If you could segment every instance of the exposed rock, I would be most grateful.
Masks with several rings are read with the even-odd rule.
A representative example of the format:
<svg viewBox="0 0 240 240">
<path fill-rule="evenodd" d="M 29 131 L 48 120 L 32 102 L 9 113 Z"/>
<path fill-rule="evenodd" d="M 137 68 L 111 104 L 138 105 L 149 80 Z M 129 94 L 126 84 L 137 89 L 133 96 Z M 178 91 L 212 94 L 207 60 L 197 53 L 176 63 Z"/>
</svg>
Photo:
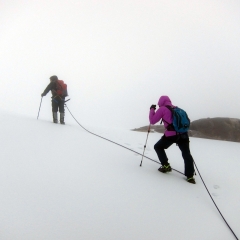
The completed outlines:
<svg viewBox="0 0 240 240">
<path fill-rule="evenodd" d="M 201 119 L 191 122 L 191 124 L 189 132 L 189 136 L 193 137 L 220 140 L 238 142 L 240 142 L 240 119 L 230 118 L 223 118 L 218 117 L 214 118 L 209 118 Z M 163 125 L 152 125 L 151 127 L 151 131 L 162 133 L 164 132 L 164 128 Z M 135 131 L 147 132 L 149 126 L 145 126 L 132 130 Z"/>
</svg>

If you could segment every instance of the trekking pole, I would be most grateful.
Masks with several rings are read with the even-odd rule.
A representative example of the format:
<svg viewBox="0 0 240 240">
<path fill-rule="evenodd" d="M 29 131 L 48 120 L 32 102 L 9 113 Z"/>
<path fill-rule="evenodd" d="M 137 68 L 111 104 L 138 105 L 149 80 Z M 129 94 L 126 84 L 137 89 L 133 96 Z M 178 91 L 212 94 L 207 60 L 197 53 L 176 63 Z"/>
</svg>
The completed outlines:
<svg viewBox="0 0 240 240">
<path fill-rule="evenodd" d="M 37 119 L 38 119 L 41 106 L 43 96 L 42 98 L 41 96 L 41 100 L 38 113 Z"/>
<path fill-rule="evenodd" d="M 64 106 L 67 107 L 66 101 L 67 102 L 71 99 L 67 99 L 69 100 L 64 101 Z"/>
<path fill-rule="evenodd" d="M 141 167 L 142 166 L 142 162 L 143 160 L 144 154 L 146 147 L 147 142 L 149 133 L 150 131 L 151 124 L 149 124 L 147 136 L 146 141 L 145 143 L 143 152 L 141 161 L 140 166 Z"/>
</svg>

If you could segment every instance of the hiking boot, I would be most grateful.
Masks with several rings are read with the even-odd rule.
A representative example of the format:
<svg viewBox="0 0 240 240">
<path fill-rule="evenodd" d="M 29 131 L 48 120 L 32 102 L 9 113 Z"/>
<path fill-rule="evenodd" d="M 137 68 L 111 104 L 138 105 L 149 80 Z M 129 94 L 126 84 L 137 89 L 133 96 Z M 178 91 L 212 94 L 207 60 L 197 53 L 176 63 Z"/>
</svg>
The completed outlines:
<svg viewBox="0 0 240 240">
<path fill-rule="evenodd" d="M 60 123 L 64 125 L 65 124 L 64 119 L 65 114 L 64 113 L 60 113 Z"/>
<path fill-rule="evenodd" d="M 53 112 L 53 123 L 58 123 L 58 117 L 57 112 Z"/>
<path fill-rule="evenodd" d="M 157 170 L 163 173 L 171 172 L 172 170 L 172 169 L 169 163 L 167 163 L 163 165 Z"/>
<path fill-rule="evenodd" d="M 187 177 L 187 182 L 194 184 L 196 184 L 194 177 Z"/>
</svg>

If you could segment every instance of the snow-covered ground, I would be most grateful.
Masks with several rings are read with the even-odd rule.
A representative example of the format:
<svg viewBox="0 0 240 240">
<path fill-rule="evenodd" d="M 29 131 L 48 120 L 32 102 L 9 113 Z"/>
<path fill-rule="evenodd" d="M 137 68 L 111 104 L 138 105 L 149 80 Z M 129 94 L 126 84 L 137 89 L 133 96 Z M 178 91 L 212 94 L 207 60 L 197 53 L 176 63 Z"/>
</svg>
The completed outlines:
<svg viewBox="0 0 240 240">
<path fill-rule="evenodd" d="M 168 174 L 163 174 L 157 171 L 160 165 L 145 158 L 140 168 L 141 156 L 109 142 L 90 134 L 76 124 L 59 125 L 53 124 L 49 115 L 49 121 L 10 114 L 0 110 L 0 135 L 1 141 L 0 162 L 0 205 L 1 209 L 0 226 L 0 240 L 7 240 L 114 240 L 153 240 L 157 239 L 180 240 L 192 239 L 197 240 L 218 240 L 235 239 L 214 205 L 198 175 L 196 177 L 196 185 L 187 183 L 184 176 L 174 171 Z M 240 175 L 240 148 L 238 143 L 191 138 L 191 151 L 200 172 L 213 198 L 230 226 L 237 236 L 240 237 L 240 193 L 239 189 Z M 85 126 L 88 130 L 117 142 L 142 154 L 147 134 L 118 128 L 103 128 L 96 126 Z M 178 147 L 174 145 L 167 151 L 172 167 L 183 172 L 183 161 Z M 152 145 L 160 138 L 161 134 L 150 132 L 146 149 L 146 156 L 158 160 Z"/>
</svg>

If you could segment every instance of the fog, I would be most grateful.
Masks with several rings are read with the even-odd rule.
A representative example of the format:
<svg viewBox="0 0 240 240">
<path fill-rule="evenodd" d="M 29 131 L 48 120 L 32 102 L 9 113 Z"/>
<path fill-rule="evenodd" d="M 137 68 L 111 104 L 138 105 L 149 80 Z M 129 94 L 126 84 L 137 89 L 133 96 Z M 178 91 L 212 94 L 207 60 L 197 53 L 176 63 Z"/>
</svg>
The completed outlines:
<svg viewBox="0 0 240 240">
<path fill-rule="evenodd" d="M 81 123 L 120 126 L 128 129 L 148 124 L 148 113 L 150 105 L 156 103 L 161 95 L 168 95 L 174 104 L 186 110 L 191 120 L 209 117 L 227 117 L 240 118 L 240 97 L 239 93 L 240 65 L 240 2 L 235 0 L 221 1 L 217 0 L 181 1 L 168 0 L 150 1 L 121 0 L 111 1 L 71 0 L 33 1 L 25 0 L 11 1 L 0 1 L 0 67 L 1 95 L 0 108 L 6 110 L 37 117 L 42 92 L 49 82 L 49 77 L 55 74 L 67 83 L 70 100 L 68 106 Z M 50 93 L 43 99 L 40 114 L 40 118 L 51 120 Z M 66 123 L 71 122 L 69 114 L 66 113 Z"/>
</svg>

